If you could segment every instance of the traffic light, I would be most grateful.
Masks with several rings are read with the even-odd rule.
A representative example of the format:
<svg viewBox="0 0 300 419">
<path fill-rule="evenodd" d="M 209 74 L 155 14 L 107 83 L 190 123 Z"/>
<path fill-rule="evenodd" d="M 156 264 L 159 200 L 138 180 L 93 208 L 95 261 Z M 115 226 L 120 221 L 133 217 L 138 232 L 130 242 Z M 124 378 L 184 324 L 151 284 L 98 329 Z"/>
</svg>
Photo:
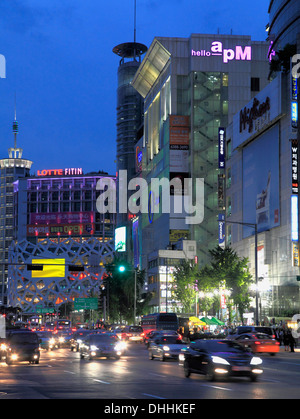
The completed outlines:
<svg viewBox="0 0 300 419">
<path fill-rule="evenodd" d="M 43 271 L 43 265 L 41 264 L 27 264 L 27 270 L 30 271 Z"/>
<path fill-rule="evenodd" d="M 118 271 L 122 273 L 125 272 L 126 269 L 124 265 L 119 265 L 118 267 Z"/>
<path fill-rule="evenodd" d="M 81 272 L 84 271 L 84 266 L 80 265 L 69 265 L 69 271 L 77 272 Z"/>
</svg>

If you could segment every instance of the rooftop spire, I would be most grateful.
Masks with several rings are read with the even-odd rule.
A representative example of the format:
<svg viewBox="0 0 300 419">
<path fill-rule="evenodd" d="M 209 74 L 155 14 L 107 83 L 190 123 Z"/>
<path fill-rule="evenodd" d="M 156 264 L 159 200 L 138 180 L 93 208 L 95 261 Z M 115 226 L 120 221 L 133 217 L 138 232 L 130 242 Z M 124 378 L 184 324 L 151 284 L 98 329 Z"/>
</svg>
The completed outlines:
<svg viewBox="0 0 300 419">
<path fill-rule="evenodd" d="M 21 148 L 17 148 L 17 141 L 18 127 L 18 123 L 16 117 L 16 93 L 15 96 L 15 101 L 14 118 L 13 125 L 12 125 L 14 137 L 14 148 L 9 148 L 9 158 L 22 158 L 22 154 L 23 150 Z"/>
</svg>

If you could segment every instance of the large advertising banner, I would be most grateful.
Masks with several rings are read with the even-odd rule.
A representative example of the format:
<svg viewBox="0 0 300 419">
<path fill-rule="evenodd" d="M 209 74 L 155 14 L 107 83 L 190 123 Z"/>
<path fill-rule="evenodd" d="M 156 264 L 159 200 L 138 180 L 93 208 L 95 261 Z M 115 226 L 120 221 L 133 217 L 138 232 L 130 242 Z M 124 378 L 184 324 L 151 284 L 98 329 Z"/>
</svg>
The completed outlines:
<svg viewBox="0 0 300 419">
<path fill-rule="evenodd" d="M 91 210 L 86 212 L 72 212 L 50 213 L 30 213 L 30 224 L 37 224 L 39 225 L 52 224 L 85 223 L 92 223 L 94 220 L 94 214 Z"/>
<path fill-rule="evenodd" d="M 189 172 L 189 116 L 174 115 L 170 115 L 169 117 L 170 129 L 169 136 L 170 158 L 170 173 L 185 173 Z"/>
<path fill-rule="evenodd" d="M 94 234 L 95 227 L 94 223 L 75 224 L 63 224 L 55 225 L 57 224 L 41 225 L 27 225 L 27 236 L 33 237 L 34 236 L 49 236 L 66 235 L 77 236 L 86 235 L 90 235 Z"/>
<path fill-rule="evenodd" d="M 258 233 L 280 225 L 279 184 L 279 126 L 277 124 L 243 149 L 243 222 L 248 223 L 257 224 Z M 244 238 L 254 234 L 254 228 L 244 226 Z"/>
</svg>

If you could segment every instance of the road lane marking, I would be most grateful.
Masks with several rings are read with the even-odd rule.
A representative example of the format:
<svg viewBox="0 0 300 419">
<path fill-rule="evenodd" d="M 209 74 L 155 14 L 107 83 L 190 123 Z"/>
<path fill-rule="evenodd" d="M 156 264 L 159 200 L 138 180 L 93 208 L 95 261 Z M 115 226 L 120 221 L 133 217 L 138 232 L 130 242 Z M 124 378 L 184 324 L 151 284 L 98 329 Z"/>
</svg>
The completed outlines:
<svg viewBox="0 0 300 419">
<path fill-rule="evenodd" d="M 165 375 L 158 374 L 156 373 L 151 373 L 150 371 L 149 375 L 158 376 L 156 377 L 164 378 L 167 376 Z"/>
<path fill-rule="evenodd" d="M 75 375 L 77 373 L 70 371 L 64 370 L 65 373 L 67 373 Z"/>
<path fill-rule="evenodd" d="M 107 382 L 97 379 L 93 379 L 93 381 L 98 382 L 105 384 L 112 384 L 108 382 Z"/>
</svg>

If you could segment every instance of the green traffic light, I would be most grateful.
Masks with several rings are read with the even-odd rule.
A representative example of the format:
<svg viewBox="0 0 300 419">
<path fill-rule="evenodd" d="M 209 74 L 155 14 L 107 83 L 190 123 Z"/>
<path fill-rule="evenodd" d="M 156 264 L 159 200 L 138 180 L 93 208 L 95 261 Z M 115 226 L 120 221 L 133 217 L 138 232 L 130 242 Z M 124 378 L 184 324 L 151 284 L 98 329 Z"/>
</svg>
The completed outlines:
<svg viewBox="0 0 300 419">
<path fill-rule="evenodd" d="M 125 266 L 121 265 L 120 267 L 119 265 L 119 269 L 118 267 L 119 272 L 124 272 L 125 270 Z"/>
</svg>

